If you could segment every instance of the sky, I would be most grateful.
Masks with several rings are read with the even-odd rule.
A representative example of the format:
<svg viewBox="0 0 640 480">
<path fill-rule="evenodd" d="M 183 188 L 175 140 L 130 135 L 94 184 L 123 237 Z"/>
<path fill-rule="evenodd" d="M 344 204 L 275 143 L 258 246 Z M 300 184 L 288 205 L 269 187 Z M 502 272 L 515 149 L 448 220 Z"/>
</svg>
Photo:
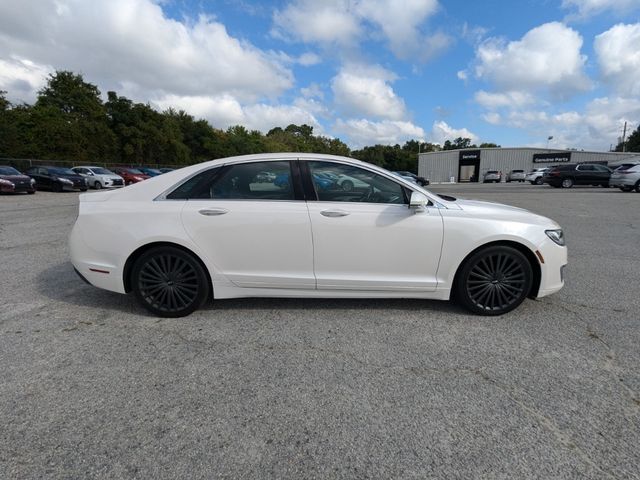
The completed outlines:
<svg viewBox="0 0 640 480">
<path fill-rule="evenodd" d="M 442 144 L 445 140 L 468 136 L 474 142 L 494 142 L 504 146 L 541 146 L 606 151 L 619 140 L 626 120 L 631 131 L 640 124 L 640 0 L 283 0 L 277 1 L 219 0 L 0 0 L 0 87 L 13 103 L 32 103 L 51 71 L 68 70 L 83 74 L 85 80 L 98 85 L 104 97 L 109 89 L 162 110 L 172 107 L 208 120 L 216 129 L 238 124 L 265 132 L 274 127 L 305 123 L 314 127 L 314 133 L 339 138 L 353 148 L 376 144 L 393 144 L 415 139 Z"/>
</svg>

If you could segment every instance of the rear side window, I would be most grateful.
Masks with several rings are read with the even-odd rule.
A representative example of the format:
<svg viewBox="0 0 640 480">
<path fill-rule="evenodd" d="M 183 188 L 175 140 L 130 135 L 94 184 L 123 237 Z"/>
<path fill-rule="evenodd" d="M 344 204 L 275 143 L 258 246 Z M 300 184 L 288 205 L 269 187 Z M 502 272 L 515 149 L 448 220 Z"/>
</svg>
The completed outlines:
<svg viewBox="0 0 640 480">
<path fill-rule="evenodd" d="M 209 199 L 232 200 L 294 200 L 295 196 L 292 181 L 291 169 L 289 161 L 276 161 L 274 162 L 258 162 L 238 164 L 210 169 L 195 176 L 188 180 L 165 197 L 171 200 Z"/>
</svg>

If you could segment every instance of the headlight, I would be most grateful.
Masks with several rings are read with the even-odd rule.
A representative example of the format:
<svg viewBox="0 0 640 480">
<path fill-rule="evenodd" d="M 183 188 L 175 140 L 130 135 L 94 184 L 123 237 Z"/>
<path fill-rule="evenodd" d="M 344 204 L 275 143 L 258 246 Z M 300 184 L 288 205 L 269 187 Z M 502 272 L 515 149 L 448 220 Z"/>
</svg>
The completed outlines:
<svg viewBox="0 0 640 480">
<path fill-rule="evenodd" d="M 35 179 L 32 178 L 31 177 L 30 182 L 32 185 L 36 183 Z"/>
<path fill-rule="evenodd" d="M 554 230 L 546 230 L 545 232 L 548 237 L 557 244 L 561 246 L 565 246 L 565 239 L 564 234 L 562 229 L 558 229 Z"/>
</svg>

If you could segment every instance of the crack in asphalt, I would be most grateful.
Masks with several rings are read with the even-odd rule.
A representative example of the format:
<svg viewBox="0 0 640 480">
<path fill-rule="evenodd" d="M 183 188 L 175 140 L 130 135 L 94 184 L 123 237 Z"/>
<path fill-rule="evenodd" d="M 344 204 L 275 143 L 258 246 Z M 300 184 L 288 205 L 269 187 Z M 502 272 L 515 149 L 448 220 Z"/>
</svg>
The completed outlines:
<svg viewBox="0 0 640 480">
<path fill-rule="evenodd" d="M 330 349 L 308 344 L 297 346 L 277 346 L 261 343 L 257 343 L 252 347 L 257 350 L 302 351 L 311 350 L 325 354 L 345 357 L 364 367 L 372 368 L 376 371 L 393 370 L 403 371 L 415 375 L 422 376 L 430 374 L 441 375 L 459 374 L 477 376 L 503 394 L 527 415 L 552 435 L 560 445 L 569 451 L 577 454 L 580 460 L 600 474 L 602 478 L 616 479 L 614 475 L 605 470 L 592 460 L 590 456 L 575 443 L 572 438 L 555 424 L 553 420 L 517 396 L 513 390 L 492 377 L 482 369 L 466 367 L 444 368 L 445 369 L 421 366 L 409 366 L 377 363 L 363 360 L 353 353 L 337 349 Z M 187 343 L 194 343 L 212 348 L 217 346 L 213 343 L 197 339 L 189 339 L 179 332 L 172 330 L 167 335 L 172 334 Z M 222 341 L 217 343 L 228 345 Z"/>
<path fill-rule="evenodd" d="M 609 343 L 605 341 L 581 314 L 567 307 L 565 304 L 548 301 L 545 302 L 562 309 L 566 312 L 571 314 L 585 329 L 589 337 L 597 341 L 605 347 L 607 351 L 604 362 L 604 369 L 617 381 L 613 384 L 620 386 L 629 395 L 634 406 L 640 407 L 640 394 L 625 383 L 621 371 L 623 370 L 618 361 L 615 349 L 611 347 Z M 609 311 L 609 309 L 598 309 L 604 311 Z M 576 306 L 574 303 L 570 305 Z"/>
</svg>

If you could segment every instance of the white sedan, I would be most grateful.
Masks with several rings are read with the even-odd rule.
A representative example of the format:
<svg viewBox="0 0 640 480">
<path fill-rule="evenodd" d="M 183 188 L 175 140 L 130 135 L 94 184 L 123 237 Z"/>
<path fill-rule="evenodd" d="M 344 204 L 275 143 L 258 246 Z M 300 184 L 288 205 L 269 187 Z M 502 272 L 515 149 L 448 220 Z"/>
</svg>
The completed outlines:
<svg viewBox="0 0 640 480">
<path fill-rule="evenodd" d="M 475 314 L 498 315 L 514 309 L 528 297 L 542 297 L 562 289 L 567 254 L 562 229 L 554 221 L 522 209 L 488 202 L 463 200 L 432 193 L 381 168 L 349 158 L 315 154 L 282 153 L 220 159 L 183 168 L 119 190 L 80 195 L 79 215 L 70 236 L 71 261 L 79 275 L 94 286 L 121 293 L 132 292 L 143 306 L 156 315 L 167 317 L 187 316 L 211 298 L 264 297 L 418 298 L 447 300 L 453 298 Z M 324 172 L 358 179 L 367 186 L 348 191 L 316 174 Z"/>
</svg>

